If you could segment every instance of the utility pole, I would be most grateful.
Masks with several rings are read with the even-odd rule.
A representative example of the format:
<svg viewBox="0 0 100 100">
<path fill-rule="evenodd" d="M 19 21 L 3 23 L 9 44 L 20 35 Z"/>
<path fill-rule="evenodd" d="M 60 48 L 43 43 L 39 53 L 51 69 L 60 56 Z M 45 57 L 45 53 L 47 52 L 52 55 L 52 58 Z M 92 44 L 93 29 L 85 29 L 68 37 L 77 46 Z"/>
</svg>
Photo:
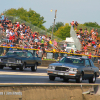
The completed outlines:
<svg viewBox="0 0 100 100">
<path fill-rule="evenodd" d="M 53 33 L 55 24 L 56 14 L 57 10 L 55 10 L 55 14 L 54 21 L 52 29 L 51 39 L 53 39 Z"/>
</svg>

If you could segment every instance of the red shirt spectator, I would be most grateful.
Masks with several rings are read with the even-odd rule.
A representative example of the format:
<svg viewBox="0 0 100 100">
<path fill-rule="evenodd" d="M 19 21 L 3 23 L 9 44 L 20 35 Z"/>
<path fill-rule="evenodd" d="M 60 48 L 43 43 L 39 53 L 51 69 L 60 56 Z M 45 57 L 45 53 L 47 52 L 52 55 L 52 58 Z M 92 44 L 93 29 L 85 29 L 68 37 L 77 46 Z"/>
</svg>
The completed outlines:
<svg viewBox="0 0 100 100">
<path fill-rule="evenodd" d="M 88 57 L 90 60 L 91 58 L 91 53 L 89 53 L 90 57 L 89 55 Z"/>
<path fill-rule="evenodd" d="M 10 34 L 9 39 L 10 40 L 12 40 L 12 36 Z"/>
<path fill-rule="evenodd" d="M 33 34 L 33 39 L 35 36 L 35 34 Z"/>
<path fill-rule="evenodd" d="M 15 39 L 15 35 L 14 36 L 13 34 L 12 39 Z"/>
<path fill-rule="evenodd" d="M 92 41 L 92 44 L 95 44 L 95 41 Z"/>
<path fill-rule="evenodd" d="M 21 26 L 20 25 L 18 21 L 17 23 L 17 27 Z"/>
<path fill-rule="evenodd" d="M 84 50 L 87 50 L 87 46 L 84 46 Z"/>
</svg>

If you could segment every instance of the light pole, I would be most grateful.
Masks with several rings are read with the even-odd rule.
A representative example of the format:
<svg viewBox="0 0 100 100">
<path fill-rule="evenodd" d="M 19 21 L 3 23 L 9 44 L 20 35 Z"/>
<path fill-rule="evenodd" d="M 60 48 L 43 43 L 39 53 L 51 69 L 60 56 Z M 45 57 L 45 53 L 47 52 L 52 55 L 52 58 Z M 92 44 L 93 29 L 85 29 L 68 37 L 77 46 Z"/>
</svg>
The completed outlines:
<svg viewBox="0 0 100 100">
<path fill-rule="evenodd" d="M 51 39 L 53 39 L 53 33 L 55 24 L 56 14 L 57 10 L 55 10 L 55 14 L 54 21 L 52 29 Z"/>
</svg>

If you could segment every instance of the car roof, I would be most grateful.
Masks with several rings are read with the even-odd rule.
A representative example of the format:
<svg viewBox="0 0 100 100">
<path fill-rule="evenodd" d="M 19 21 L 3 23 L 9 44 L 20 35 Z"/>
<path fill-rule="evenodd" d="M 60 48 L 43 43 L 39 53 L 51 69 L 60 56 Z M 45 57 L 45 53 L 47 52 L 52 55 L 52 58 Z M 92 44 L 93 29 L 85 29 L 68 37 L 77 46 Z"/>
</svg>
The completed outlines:
<svg viewBox="0 0 100 100">
<path fill-rule="evenodd" d="M 74 58 L 84 59 L 88 59 L 89 58 L 85 58 L 77 56 L 65 56 L 65 57 L 69 58 L 67 57 Z"/>
<path fill-rule="evenodd" d="M 30 51 L 22 50 L 10 50 L 7 52 L 11 51 L 9 52 L 17 52 L 15 51 L 24 52 L 28 52 Z"/>
</svg>

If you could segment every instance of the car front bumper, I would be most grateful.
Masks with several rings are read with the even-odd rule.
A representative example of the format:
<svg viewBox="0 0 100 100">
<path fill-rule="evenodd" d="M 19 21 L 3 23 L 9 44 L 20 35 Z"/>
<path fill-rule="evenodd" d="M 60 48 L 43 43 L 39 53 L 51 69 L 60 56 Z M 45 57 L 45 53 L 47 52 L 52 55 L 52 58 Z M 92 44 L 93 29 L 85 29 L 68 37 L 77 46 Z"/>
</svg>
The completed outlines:
<svg viewBox="0 0 100 100">
<path fill-rule="evenodd" d="M 0 63 L 0 65 L 7 67 L 15 67 L 13 66 L 18 67 L 22 66 L 22 63 Z"/>
<path fill-rule="evenodd" d="M 47 69 L 47 74 L 53 76 L 63 78 L 75 79 L 79 77 L 81 75 L 76 73 L 78 72 L 70 71 L 69 72 L 63 71 L 59 71 L 51 70 Z"/>
</svg>

